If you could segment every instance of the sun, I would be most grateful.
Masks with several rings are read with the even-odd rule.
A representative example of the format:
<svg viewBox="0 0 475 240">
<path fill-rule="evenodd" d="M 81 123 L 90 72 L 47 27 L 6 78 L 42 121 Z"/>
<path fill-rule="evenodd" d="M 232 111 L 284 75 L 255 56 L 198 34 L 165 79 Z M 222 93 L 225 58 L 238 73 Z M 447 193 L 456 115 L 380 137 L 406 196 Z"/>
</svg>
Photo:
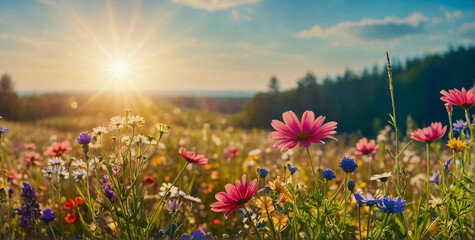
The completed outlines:
<svg viewBox="0 0 475 240">
<path fill-rule="evenodd" d="M 110 64 L 109 71 L 111 75 L 112 78 L 116 80 L 124 80 L 129 78 L 131 74 L 131 68 L 130 64 L 124 61 L 118 60 L 117 60 Z"/>
</svg>

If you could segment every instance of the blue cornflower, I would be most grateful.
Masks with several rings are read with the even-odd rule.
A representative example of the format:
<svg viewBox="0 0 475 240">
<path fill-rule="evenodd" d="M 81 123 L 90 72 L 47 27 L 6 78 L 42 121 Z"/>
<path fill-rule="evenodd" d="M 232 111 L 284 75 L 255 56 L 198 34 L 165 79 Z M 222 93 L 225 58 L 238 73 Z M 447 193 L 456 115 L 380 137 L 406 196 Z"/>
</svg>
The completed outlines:
<svg viewBox="0 0 475 240">
<path fill-rule="evenodd" d="M 90 143 L 92 139 L 91 135 L 87 132 L 82 132 L 79 136 L 76 141 L 78 141 L 76 142 L 82 145 L 86 145 Z"/>
<path fill-rule="evenodd" d="M 436 184 L 439 184 L 439 181 L 440 177 L 438 172 L 433 176 L 431 177 L 429 181 Z"/>
<path fill-rule="evenodd" d="M 444 167 L 446 169 L 448 169 L 450 164 L 452 160 L 452 158 L 450 158 L 445 162 Z"/>
<path fill-rule="evenodd" d="M 453 122 L 453 130 L 460 133 L 461 132 L 466 128 L 468 127 L 468 123 L 464 122 L 466 121 L 461 120 L 457 120 L 454 124 Z"/>
<path fill-rule="evenodd" d="M 41 217 L 41 221 L 42 221 L 47 224 L 48 224 L 53 221 L 54 221 L 56 217 L 55 216 L 53 211 L 49 208 L 43 210 L 43 216 Z"/>
<path fill-rule="evenodd" d="M 6 128 L 1 125 L 0 126 L 0 137 L 1 139 L 1 135 L 4 133 L 8 132 L 10 130 Z"/>
<path fill-rule="evenodd" d="M 365 205 L 372 206 L 377 203 L 378 200 L 377 200 L 369 193 L 366 194 L 366 198 L 360 194 L 356 193 L 354 193 L 355 200 L 357 201 L 359 206 Z"/>
<path fill-rule="evenodd" d="M 332 170 L 328 168 L 322 171 L 322 173 L 323 177 L 328 180 L 330 180 L 328 181 L 332 180 L 336 178 L 335 172 Z"/>
<path fill-rule="evenodd" d="M 267 169 L 263 168 L 261 168 L 260 170 L 259 168 L 259 173 L 262 178 L 264 178 L 268 175 L 269 171 Z"/>
<path fill-rule="evenodd" d="M 339 165 L 340 168 L 347 173 L 351 173 L 355 171 L 358 167 L 358 166 L 354 159 L 353 158 L 345 157 L 341 160 L 341 161 Z"/>
<path fill-rule="evenodd" d="M 270 186 L 266 185 L 265 185 L 263 189 L 266 190 L 271 190 Z"/>
<path fill-rule="evenodd" d="M 353 192 L 354 192 L 354 189 L 356 185 L 354 181 L 352 180 L 351 180 L 347 182 L 347 186 L 350 191 Z"/>
<path fill-rule="evenodd" d="M 36 201 L 37 199 L 36 194 L 34 190 L 28 182 L 24 182 L 21 195 L 20 195 L 23 199 L 24 203 L 22 205 L 20 209 L 16 209 L 16 214 L 20 216 L 20 227 L 25 228 L 34 228 L 34 221 L 41 217 L 41 213 L 39 205 Z"/>
<path fill-rule="evenodd" d="M 398 197 L 393 200 L 391 196 L 386 197 L 378 199 L 376 203 L 377 207 L 381 210 L 387 213 L 400 213 L 404 211 L 406 203 L 407 202 L 400 197 Z"/>
<path fill-rule="evenodd" d="M 297 167 L 289 166 L 289 168 L 288 168 L 290 173 L 293 175 L 298 169 Z"/>
<path fill-rule="evenodd" d="M 211 234 L 208 232 L 208 228 L 204 227 L 205 228 L 200 228 L 196 231 L 194 231 L 192 235 L 191 240 L 204 240 L 209 239 L 211 238 Z"/>
<path fill-rule="evenodd" d="M 8 193 L 9 199 L 11 199 L 14 192 L 12 188 L 9 188 Z"/>
</svg>

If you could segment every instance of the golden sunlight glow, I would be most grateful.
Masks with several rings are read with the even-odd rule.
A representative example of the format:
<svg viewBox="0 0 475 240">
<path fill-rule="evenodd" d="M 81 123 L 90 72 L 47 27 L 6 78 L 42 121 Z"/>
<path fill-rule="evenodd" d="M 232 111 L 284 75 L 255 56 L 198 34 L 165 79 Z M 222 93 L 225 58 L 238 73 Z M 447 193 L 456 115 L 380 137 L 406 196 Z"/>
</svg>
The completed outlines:
<svg viewBox="0 0 475 240">
<path fill-rule="evenodd" d="M 119 80 L 123 80 L 127 78 L 128 78 L 131 73 L 130 70 L 131 72 L 130 64 L 127 63 L 123 61 L 116 61 L 115 63 L 111 64 L 110 69 L 109 69 L 111 73 L 113 79 Z"/>
</svg>

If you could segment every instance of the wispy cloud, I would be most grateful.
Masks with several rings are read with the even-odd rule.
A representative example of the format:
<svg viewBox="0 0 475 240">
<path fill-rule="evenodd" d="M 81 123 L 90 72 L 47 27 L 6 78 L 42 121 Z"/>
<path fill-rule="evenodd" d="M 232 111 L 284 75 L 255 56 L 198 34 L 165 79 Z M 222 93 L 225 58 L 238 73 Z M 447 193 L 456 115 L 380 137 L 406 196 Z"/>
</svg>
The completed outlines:
<svg viewBox="0 0 475 240">
<path fill-rule="evenodd" d="M 54 6 L 55 4 L 56 6 L 56 2 L 53 0 L 36 0 L 39 2 L 45 4 Z"/>
<path fill-rule="evenodd" d="M 173 2 L 182 4 L 190 7 L 207 10 L 208 11 L 213 11 L 226 9 L 246 4 L 252 4 L 260 2 L 262 0 L 170 0 Z"/>
<path fill-rule="evenodd" d="M 463 16 L 463 12 L 458 10 L 456 11 L 446 11 L 445 13 L 445 17 L 450 20 L 453 19 L 459 18 Z"/>
<path fill-rule="evenodd" d="M 459 43 L 464 45 L 471 44 L 471 45 L 475 44 L 475 37 L 474 39 L 475 33 L 475 22 L 470 22 L 472 23 L 468 23 L 464 24 L 455 30 L 453 30 L 449 31 L 449 34 L 457 34 L 460 36 L 458 40 Z"/>
<path fill-rule="evenodd" d="M 232 10 L 231 13 L 232 18 L 234 19 L 241 20 L 245 20 L 247 21 L 251 20 L 251 17 L 247 15 L 242 14 L 242 13 L 237 10 Z"/>
<path fill-rule="evenodd" d="M 308 30 L 304 30 L 294 35 L 299 38 L 324 38 L 333 37 L 354 38 L 362 40 L 389 40 L 397 38 L 405 37 L 420 33 L 424 31 L 424 24 L 428 19 L 423 13 L 416 12 L 405 18 L 387 17 L 383 19 L 363 19 L 358 22 L 342 22 L 326 29 L 324 29 L 317 25 Z"/>
<path fill-rule="evenodd" d="M 0 40 L 7 40 L 15 42 L 19 42 L 31 45 L 38 46 L 49 45 L 54 43 L 50 41 L 42 39 L 35 38 L 24 36 L 18 36 L 11 34 L 0 34 Z"/>
<path fill-rule="evenodd" d="M 244 56 L 248 57 L 249 56 L 264 56 L 272 54 L 270 53 L 272 52 L 262 47 L 257 46 L 247 42 L 239 42 L 238 45 L 238 47 L 242 49 L 245 53 Z"/>
<path fill-rule="evenodd" d="M 210 41 L 205 41 L 194 38 L 190 38 L 185 44 L 188 46 L 195 47 L 201 47 L 199 48 L 206 47 L 212 47 L 216 45 L 212 42 Z"/>
</svg>

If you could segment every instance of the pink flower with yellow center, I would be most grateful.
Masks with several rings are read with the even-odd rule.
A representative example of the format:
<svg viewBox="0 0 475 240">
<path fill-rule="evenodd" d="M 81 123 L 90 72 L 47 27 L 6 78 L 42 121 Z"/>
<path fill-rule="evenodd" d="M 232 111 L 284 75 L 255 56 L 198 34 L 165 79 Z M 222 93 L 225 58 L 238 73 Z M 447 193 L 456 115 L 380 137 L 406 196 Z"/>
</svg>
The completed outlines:
<svg viewBox="0 0 475 240">
<path fill-rule="evenodd" d="M 369 140 L 365 137 L 364 137 L 357 142 L 356 147 L 357 150 L 353 153 L 356 155 L 372 155 L 376 153 L 376 151 L 379 147 L 379 145 L 374 143 L 376 142 L 373 140 L 367 141 Z"/>
<path fill-rule="evenodd" d="M 473 88 L 469 89 L 468 91 L 463 88 L 462 89 L 462 90 L 455 89 L 447 91 L 443 90 L 440 92 L 443 96 L 440 99 L 445 102 L 462 108 L 466 110 L 470 108 L 475 105 L 475 101 Z"/>
<path fill-rule="evenodd" d="M 180 147 L 179 152 L 180 154 L 184 159 L 190 163 L 205 164 L 209 163 L 208 162 L 208 158 L 207 158 L 203 155 L 196 155 L 196 153 L 189 151 L 182 147 Z"/>
<path fill-rule="evenodd" d="M 420 142 L 425 142 L 430 143 L 443 137 L 446 132 L 447 126 L 442 126 L 441 122 L 434 122 L 429 126 L 427 127 L 422 129 L 418 129 L 414 130 L 411 134 L 411 139 L 413 139 Z"/>
<path fill-rule="evenodd" d="M 332 121 L 324 124 L 325 116 L 320 116 L 315 119 L 315 114 L 311 111 L 305 111 L 300 122 L 294 112 L 288 111 L 283 113 L 283 122 L 274 119 L 271 124 L 276 131 L 274 131 L 269 134 L 269 138 L 279 139 L 273 146 L 280 149 L 283 151 L 294 148 L 298 143 L 300 147 L 309 147 L 311 143 L 324 143 L 321 139 L 332 139 L 337 140 L 332 135 L 336 133 L 337 122 Z"/>
<path fill-rule="evenodd" d="M 226 192 L 220 192 L 215 195 L 215 198 L 219 201 L 210 205 L 212 210 L 216 212 L 225 212 L 224 216 L 227 217 L 231 213 L 244 206 L 247 202 L 253 198 L 256 193 L 257 185 L 257 179 L 252 180 L 249 185 L 247 182 L 246 175 L 244 174 L 241 181 L 236 180 L 236 186 L 228 183 L 225 187 Z"/>
</svg>

